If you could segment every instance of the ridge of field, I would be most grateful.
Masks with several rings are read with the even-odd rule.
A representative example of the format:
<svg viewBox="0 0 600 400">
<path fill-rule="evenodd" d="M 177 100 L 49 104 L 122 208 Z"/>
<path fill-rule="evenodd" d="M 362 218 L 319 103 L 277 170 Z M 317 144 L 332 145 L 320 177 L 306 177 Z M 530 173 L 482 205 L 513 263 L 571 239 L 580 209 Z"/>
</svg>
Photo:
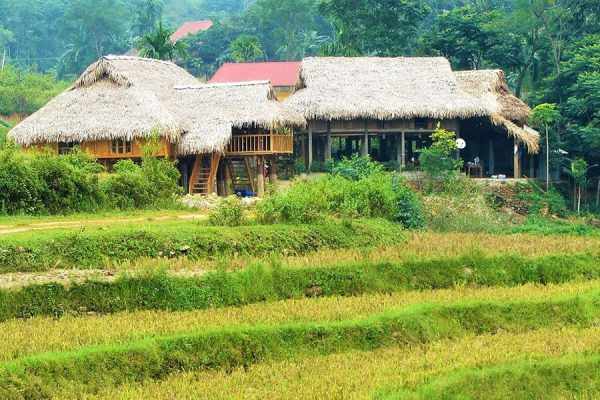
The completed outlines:
<svg viewBox="0 0 600 400">
<path fill-rule="evenodd" d="M 397 224 L 382 220 L 354 220 L 350 222 L 325 221 L 321 224 L 303 225 L 252 225 L 236 227 L 219 227 L 203 226 L 194 222 L 164 222 L 145 225 L 104 227 L 99 229 L 59 230 L 21 234 L 0 237 L 0 273 L 41 271 L 59 268 L 102 268 L 115 262 L 134 261 L 142 257 L 158 258 L 162 257 L 171 258 L 186 257 L 192 260 L 239 254 L 250 256 L 258 256 L 275 253 L 304 254 L 323 248 L 333 249 L 404 243 L 406 235 Z"/>
<path fill-rule="evenodd" d="M 505 365 L 495 366 L 477 370 L 465 370 L 456 372 L 448 376 L 442 376 L 420 387 L 415 392 L 405 391 L 398 391 L 375 397 L 384 400 L 417 400 L 454 399 L 495 400 L 506 399 L 519 400 L 540 399 L 555 400 L 570 398 L 590 399 L 595 398 L 600 394 L 600 353 L 593 354 L 582 354 L 546 360 L 521 360 Z"/>
<path fill-rule="evenodd" d="M 521 333 L 499 332 L 441 340 L 421 345 L 387 348 L 370 351 L 358 351 L 322 356 L 311 356 L 300 359 L 258 364 L 229 371 L 187 372 L 172 375 L 163 380 L 146 381 L 142 383 L 128 382 L 121 386 L 104 389 L 97 395 L 82 396 L 78 394 L 64 397 L 69 399 L 104 400 L 171 399 L 189 400 L 196 399 L 288 399 L 292 398 L 317 399 L 361 399 L 370 398 L 383 388 L 392 386 L 414 389 L 432 379 L 464 368 L 478 368 L 522 360 L 541 360 L 573 354 L 594 353 L 600 346 L 600 326 L 588 328 L 550 328 Z"/>
<path fill-rule="evenodd" d="M 496 287 L 480 288 L 458 287 L 450 289 L 417 291 L 402 293 L 365 295 L 354 297 L 325 297 L 252 304 L 247 306 L 184 312 L 154 311 L 127 312 L 108 315 L 88 315 L 83 317 L 67 316 L 61 319 L 49 318 L 36 318 L 24 320 L 13 320 L 0 323 L 0 363 L 44 352 L 74 350 L 82 346 L 106 344 L 125 344 L 157 336 L 179 335 L 188 332 L 200 332 L 204 330 L 242 325 L 251 326 L 267 324 L 280 324 L 317 322 L 326 323 L 367 317 L 372 314 L 396 310 L 420 304 L 441 303 L 449 305 L 454 302 L 475 301 L 519 301 L 548 300 L 600 290 L 600 280 L 541 286 L 532 284 L 512 287 Z"/>
<path fill-rule="evenodd" d="M 236 272 L 217 271 L 197 277 L 181 277 L 162 272 L 141 276 L 123 276 L 113 282 L 88 281 L 65 286 L 58 284 L 32 285 L 16 290 L 0 290 L 0 320 L 41 316 L 52 316 L 59 317 L 69 313 L 110 313 L 139 310 L 159 310 L 182 311 L 230 306 L 316 296 L 349 296 L 371 293 L 388 293 L 401 291 L 449 288 L 457 285 L 484 286 L 510 286 L 527 283 L 558 283 L 576 280 L 600 279 L 600 256 L 580 255 L 563 255 L 528 258 L 519 256 L 487 257 L 477 254 L 456 258 L 446 258 L 431 260 L 404 261 L 397 263 L 354 264 L 315 268 L 283 268 L 276 265 L 269 267 L 258 265 Z"/>
<path fill-rule="evenodd" d="M 46 353 L 9 362 L 0 367 L 0 397 L 33 399 L 46 398 L 59 387 L 63 390 L 73 385 L 92 393 L 108 386 L 114 386 L 129 381 L 140 381 L 164 377 L 174 372 L 213 369 L 231 370 L 241 366 L 247 367 L 260 362 L 320 354 L 324 355 L 352 350 L 369 350 L 392 346 L 405 346 L 448 338 L 458 338 L 473 334 L 481 334 L 501 331 L 524 332 L 542 328 L 568 326 L 591 327 L 599 316 L 600 290 L 587 293 L 547 300 L 508 302 L 461 302 L 450 305 L 437 304 L 412 306 L 396 312 L 387 312 L 359 320 L 315 324 L 267 325 L 209 330 L 199 333 L 149 339 L 127 345 L 85 347 L 73 352 Z"/>
</svg>

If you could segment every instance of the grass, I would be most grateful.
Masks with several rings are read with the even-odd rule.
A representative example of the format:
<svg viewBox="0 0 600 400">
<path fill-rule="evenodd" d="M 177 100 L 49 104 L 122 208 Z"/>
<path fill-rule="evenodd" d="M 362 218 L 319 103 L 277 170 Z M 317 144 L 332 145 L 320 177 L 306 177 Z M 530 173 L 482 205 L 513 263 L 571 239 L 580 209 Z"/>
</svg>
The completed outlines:
<svg viewBox="0 0 600 400">
<path fill-rule="evenodd" d="M 354 350 L 371 350 L 392 346 L 407 346 L 432 342 L 437 340 L 503 331 L 524 332 L 542 328 L 566 326 L 591 327 L 598 318 L 600 291 L 593 291 L 588 293 L 545 300 L 509 302 L 461 302 L 450 305 L 435 304 L 411 306 L 399 311 L 390 311 L 361 320 L 315 324 L 269 325 L 208 330 L 200 333 L 149 339 L 126 345 L 83 348 L 73 352 L 43 354 L 10 362 L 0 368 L 0 395 L 10 398 L 46 398 L 57 390 L 56 381 L 62 389 L 72 387 L 93 392 L 111 385 L 166 377 L 172 372 L 221 369 L 230 371 L 239 367 L 247 368 L 259 362 L 313 355 L 323 355 Z"/>
<path fill-rule="evenodd" d="M 600 354 L 584 355 L 579 355 L 540 361 L 522 360 L 505 365 L 492 367 L 480 370 L 470 370 L 457 372 L 448 376 L 441 377 L 419 388 L 416 392 L 400 391 L 392 392 L 380 397 L 382 399 L 462 399 L 466 398 L 486 400 L 503 399 L 525 400 L 532 399 L 553 399 L 578 398 L 592 399 L 600 393 Z"/>
<path fill-rule="evenodd" d="M 412 290 L 451 288 L 457 285 L 478 286 L 512 286 L 527 283 L 560 283 L 575 280 L 600 279 L 600 256 L 580 255 L 545 256 L 536 258 L 516 257 L 487 257 L 478 253 L 461 257 L 373 264 L 352 263 L 322 268 L 283 268 L 276 265 L 269 267 L 258 265 L 248 269 L 231 273 L 217 271 L 198 277 L 180 277 L 161 273 L 144 276 L 122 277 L 113 282 L 88 281 L 83 283 L 74 283 L 68 287 L 58 284 L 33 285 L 24 287 L 19 290 L 0 290 L 0 321 L 18 317 L 49 316 L 59 317 L 70 312 L 87 312 L 108 313 L 139 310 L 164 310 L 177 311 L 243 305 L 254 303 L 317 296 L 349 296 L 372 293 L 388 293 Z"/>
<path fill-rule="evenodd" d="M 313 356 L 295 360 L 260 364 L 228 371 L 191 372 L 175 374 L 163 380 L 141 382 L 128 382 L 117 388 L 108 388 L 95 395 L 83 398 L 90 400 L 185 399 L 288 399 L 292 398 L 315 399 L 363 399 L 371 397 L 385 388 L 400 387 L 415 389 L 429 380 L 463 369 L 478 368 L 519 361 L 524 359 L 541 360 L 573 354 L 585 354 L 600 349 L 600 327 L 582 329 L 572 328 L 550 328 L 521 333 L 506 332 L 442 340 L 424 345 L 385 348 L 372 351 L 355 351 L 325 356 Z"/>
<path fill-rule="evenodd" d="M 325 220 L 323 224 L 305 225 L 286 225 L 227 227 L 207 227 L 194 222 L 164 221 L 142 225 L 105 227 L 93 229 L 65 230 L 55 230 L 40 232 L 17 233 L 8 237 L 0 237 L 0 273 L 40 271 L 56 268 L 100 268 L 117 262 L 133 261 L 143 257 L 159 258 L 164 257 L 169 258 L 186 257 L 192 260 L 239 254 L 254 256 L 275 253 L 303 254 L 323 248 L 344 248 L 370 246 L 377 244 L 396 244 L 403 241 L 404 235 L 397 225 L 383 221 L 373 220 L 339 223 Z"/>
<path fill-rule="evenodd" d="M 67 316 L 61 319 L 47 318 L 36 318 L 28 320 L 11 320 L 0 324 L 0 361 L 5 362 L 18 358 L 51 351 L 69 351 L 84 346 L 106 344 L 126 344 L 157 336 L 181 335 L 185 333 L 241 325 L 253 326 L 258 325 L 320 322 L 325 323 L 338 322 L 350 319 L 366 318 L 370 315 L 422 304 L 441 303 L 450 304 L 462 301 L 521 301 L 546 300 L 600 289 L 600 281 L 583 282 L 541 286 L 530 284 L 508 288 L 504 287 L 477 288 L 459 287 L 450 289 L 388 294 L 376 294 L 353 297 L 335 297 L 313 298 L 254 304 L 241 307 L 232 307 L 189 312 L 147 311 L 106 315 L 88 315 L 84 317 Z"/>
</svg>

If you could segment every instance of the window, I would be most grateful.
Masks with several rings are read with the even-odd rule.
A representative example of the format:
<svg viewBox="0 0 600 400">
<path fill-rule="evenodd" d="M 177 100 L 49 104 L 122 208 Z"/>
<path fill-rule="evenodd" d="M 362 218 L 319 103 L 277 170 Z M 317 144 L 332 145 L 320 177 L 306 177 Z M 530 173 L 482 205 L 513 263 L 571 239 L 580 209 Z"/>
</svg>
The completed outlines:
<svg viewBox="0 0 600 400">
<path fill-rule="evenodd" d="M 59 142 L 58 145 L 58 154 L 61 155 L 69 154 L 73 149 L 74 148 L 80 145 L 80 143 L 78 142 Z"/>
<path fill-rule="evenodd" d="M 414 125 L 415 129 L 427 129 L 429 126 L 429 120 L 426 118 L 415 118 L 414 121 Z"/>
<path fill-rule="evenodd" d="M 127 154 L 132 153 L 132 143 L 131 141 L 127 141 L 120 139 L 116 139 L 118 140 L 112 140 L 111 143 L 111 153 L 114 154 Z"/>
</svg>

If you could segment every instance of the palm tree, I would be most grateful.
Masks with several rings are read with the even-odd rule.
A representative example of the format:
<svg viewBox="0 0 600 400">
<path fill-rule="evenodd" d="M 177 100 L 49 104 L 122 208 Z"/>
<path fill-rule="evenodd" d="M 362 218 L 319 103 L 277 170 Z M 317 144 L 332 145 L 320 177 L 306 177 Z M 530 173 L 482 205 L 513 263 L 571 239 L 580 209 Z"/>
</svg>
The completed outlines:
<svg viewBox="0 0 600 400">
<path fill-rule="evenodd" d="M 176 55 L 181 58 L 185 59 L 189 56 L 188 51 L 189 45 L 185 40 L 181 40 L 174 42 L 170 39 L 175 30 L 169 28 L 165 28 L 162 21 L 160 21 L 156 30 L 143 36 L 137 44 L 138 54 L 143 57 L 172 61 Z"/>
<path fill-rule="evenodd" d="M 234 61 L 239 62 L 253 61 L 263 56 L 263 51 L 262 46 L 258 37 L 244 34 L 245 35 L 241 35 L 231 43 L 230 48 L 230 56 Z"/>
</svg>

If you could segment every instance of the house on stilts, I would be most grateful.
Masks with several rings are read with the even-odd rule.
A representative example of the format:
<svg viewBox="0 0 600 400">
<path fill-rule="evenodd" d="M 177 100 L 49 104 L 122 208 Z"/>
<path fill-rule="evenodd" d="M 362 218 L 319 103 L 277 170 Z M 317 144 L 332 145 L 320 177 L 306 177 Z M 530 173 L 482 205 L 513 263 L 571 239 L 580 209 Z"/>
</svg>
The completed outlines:
<svg viewBox="0 0 600 400">
<path fill-rule="evenodd" d="M 284 102 L 308 120 L 307 130 L 298 131 L 295 151 L 309 167 L 316 161 L 321 163 L 358 153 L 382 162 L 397 162 L 398 167 L 405 170 L 419 167 L 419 149 L 430 145 L 430 136 L 438 124 L 445 129 L 455 132 L 467 141 L 467 148 L 460 153 L 467 161 L 477 159 L 487 175 L 504 174 L 511 177 L 520 177 L 525 152 L 534 155 L 539 151 L 539 137 L 524 126 L 532 110 L 510 93 L 503 74 L 498 71 L 484 71 L 453 73 L 447 59 L 439 57 L 382 58 L 368 57 L 311 57 L 302 61 L 295 94 Z"/>
<path fill-rule="evenodd" d="M 10 131 L 9 136 L 24 147 L 32 149 L 49 149 L 61 155 L 77 146 L 90 153 L 109 168 L 120 159 L 141 159 L 143 145 L 156 134 L 162 142 L 159 155 L 179 160 L 184 187 L 192 193 L 206 194 L 216 192 L 225 195 L 232 190 L 251 190 L 260 194 L 264 189 L 264 166 L 276 156 L 293 153 L 293 129 L 305 127 L 305 118 L 278 101 L 270 84 L 266 81 L 218 85 L 202 85 L 193 76 L 171 62 L 125 56 L 107 56 L 90 66 L 72 86 Z"/>
</svg>

